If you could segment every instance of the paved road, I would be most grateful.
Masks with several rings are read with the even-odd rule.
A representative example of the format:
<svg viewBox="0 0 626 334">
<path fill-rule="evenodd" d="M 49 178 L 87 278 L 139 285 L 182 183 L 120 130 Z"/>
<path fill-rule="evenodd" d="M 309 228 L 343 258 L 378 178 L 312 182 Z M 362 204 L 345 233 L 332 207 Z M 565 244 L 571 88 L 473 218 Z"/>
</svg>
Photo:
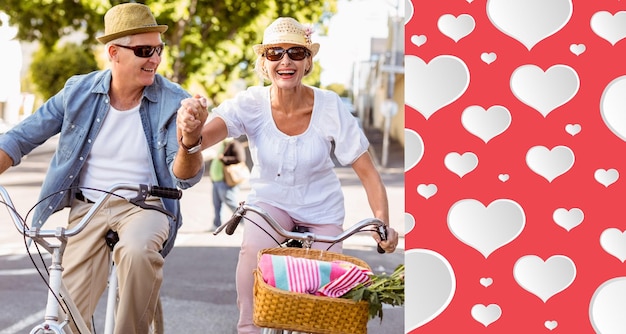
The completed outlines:
<svg viewBox="0 0 626 334">
<path fill-rule="evenodd" d="M 226 334 L 235 333 L 236 315 L 234 277 L 238 248 L 242 231 L 238 230 L 233 236 L 222 235 L 214 236 L 206 230 L 212 219 L 210 182 L 206 177 L 199 185 L 185 191 L 181 202 L 184 218 L 184 224 L 179 233 L 175 249 L 168 256 L 164 270 L 165 279 L 162 291 L 162 299 L 165 315 L 166 333 L 209 333 Z M 23 333 L 40 317 L 45 301 L 45 287 L 26 254 L 24 243 L 9 222 L 5 211 L 0 209 L 0 334 Z M 7 187 L 18 211 L 24 216 L 36 199 L 55 143 L 53 139 L 28 156 L 19 167 L 10 170 L 0 176 L 0 185 Z M 391 271 L 403 261 L 403 242 L 395 254 L 379 255 L 375 252 L 373 242 L 369 236 L 358 236 L 345 241 L 346 253 L 366 260 L 375 271 Z M 390 161 L 387 168 L 381 169 L 389 193 L 392 225 L 404 235 L 404 196 L 402 163 Z M 369 210 L 366 197 L 358 180 L 350 168 L 336 168 L 343 186 L 347 208 L 347 225 L 368 217 Z M 370 320 L 368 333 L 403 334 L 403 308 L 391 308 L 384 311 L 384 319 L 382 323 L 377 320 Z M 63 225 L 68 213 L 62 210 L 48 222 L 47 226 Z M 244 187 L 241 196 L 245 196 L 248 190 Z M 95 323 L 102 322 L 98 315 Z M 231 214 L 225 211 L 224 218 Z"/>
</svg>

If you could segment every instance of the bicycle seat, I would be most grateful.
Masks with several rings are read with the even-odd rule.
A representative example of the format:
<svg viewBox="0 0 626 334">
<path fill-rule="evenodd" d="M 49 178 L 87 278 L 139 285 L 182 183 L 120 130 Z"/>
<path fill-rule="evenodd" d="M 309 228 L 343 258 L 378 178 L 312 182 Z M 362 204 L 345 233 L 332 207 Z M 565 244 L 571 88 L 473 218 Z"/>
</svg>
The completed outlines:
<svg viewBox="0 0 626 334">
<path fill-rule="evenodd" d="M 289 239 L 284 242 L 284 245 L 287 247 L 299 248 L 303 248 L 303 243 L 301 240 Z M 309 228 L 304 226 L 300 226 L 296 225 L 292 230 L 293 232 L 297 232 L 302 233 L 309 232 Z"/>
<path fill-rule="evenodd" d="M 118 233 L 112 230 L 108 230 L 105 236 L 105 240 L 110 249 L 113 250 L 113 249 L 115 245 L 119 240 L 119 238 Z"/>
</svg>

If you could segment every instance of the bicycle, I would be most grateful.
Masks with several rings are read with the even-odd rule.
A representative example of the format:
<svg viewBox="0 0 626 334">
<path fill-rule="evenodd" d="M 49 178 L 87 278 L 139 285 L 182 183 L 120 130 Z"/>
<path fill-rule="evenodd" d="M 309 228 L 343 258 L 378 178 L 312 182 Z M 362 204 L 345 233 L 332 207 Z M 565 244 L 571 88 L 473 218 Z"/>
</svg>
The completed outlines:
<svg viewBox="0 0 626 334">
<path fill-rule="evenodd" d="M 363 301 L 357 302 L 348 299 L 315 296 L 299 293 L 293 293 L 272 287 L 264 283 L 258 268 L 254 272 L 255 277 L 254 294 L 254 323 L 263 329 L 262 334 L 321 333 L 344 333 L 343 329 L 350 328 L 349 332 L 367 332 L 368 303 Z M 237 227 L 244 218 L 253 223 L 253 221 L 245 216 L 248 211 L 256 213 L 267 222 L 269 226 L 286 240 L 282 242 L 277 241 L 277 247 L 260 250 L 258 256 L 259 260 L 263 254 L 287 255 L 327 261 L 338 260 L 347 261 L 365 268 L 370 269 L 368 264 L 360 259 L 345 255 L 328 251 L 333 244 L 343 241 L 357 233 L 369 231 L 378 233 L 382 240 L 387 240 L 386 226 L 381 220 L 374 218 L 363 219 L 336 236 L 317 235 L 297 225 L 292 231 L 286 230 L 279 224 L 262 208 L 242 201 L 229 220 L 214 231 L 214 236 L 225 230 L 225 234 L 232 235 Z M 323 251 L 310 248 L 314 242 L 330 243 L 328 249 Z M 339 315 L 338 319 L 330 320 L 327 315 L 335 311 Z M 292 309 L 298 314 L 295 318 L 287 315 Z M 381 254 L 385 252 L 378 244 L 377 251 Z M 374 225 L 374 229 L 366 229 Z M 341 326 L 340 330 L 335 326 Z M 311 313 L 305 310 L 310 309 Z"/>
<path fill-rule="evenodd" d="M 142 184 L 117 184 L 104 191 L 104 195 L 97 200 L 77 225 L 70 229 L 59 227 L 53 230 L 35 229 L 30 228 L 16 210 L 8 192 L 4 187 L 0 185 L 0 195 L 16 228 L 26 239 L 30 239 L 50 253 L 52 257 L 48 272 L 48 279 L 45 283 L 48 287 L 48 294 L 43 322 L 36 325 L 31 329 L 30 334 L 74 334 L 69 325 L 73 318 L 79 333 L 96 333 L 86 326 L 86 324 L 62 281 L 62 257 L 68 238 L 80 233 L 110 197 L 118 190 L 129 190 L 137 192 L 137 196 L 127 201 L 144 209 L 156 210 L 173 218 L 173 214 L 163 208 L 145 203 L 147 196 L 153 196 L 165 198 L 180 199 L 183 191 L 175 188 L 168 188 Z M 115 265 L 111 259 L 105 316 L 104 333 L 109 334 L 113 333 L 115 313 L 117 302 L 117 278 Z M 164 332 L 162 306 L 159 298 L 154 319 L 151 325 L 151 333 L 161 334 Z M 110 230 L 105 239 L 112 252 L 116 240 L 116 234 Z M 40 272 L 40 276 L 45 280 L 44 274 Z M 56 239 L 56 241 L 49 241 L 49 239 Z"/>
</svg>

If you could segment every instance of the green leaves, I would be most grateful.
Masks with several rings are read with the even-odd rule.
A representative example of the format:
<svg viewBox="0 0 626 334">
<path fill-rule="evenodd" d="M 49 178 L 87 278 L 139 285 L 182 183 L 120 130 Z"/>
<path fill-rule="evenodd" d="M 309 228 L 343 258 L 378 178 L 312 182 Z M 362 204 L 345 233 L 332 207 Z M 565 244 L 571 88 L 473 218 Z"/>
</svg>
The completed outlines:
<svg viewBox="0 0 626 334">
<path fill-rule="evenodd" d="M 143 2 L 151 8 L 159 24 L 166 24 L 170 28 L 162 35 L 166 46 L 159 72 L 191 92 L 206 95 L 215 106 L 228 98 L 241 86 L 258 85 L 259 81 L 253 70 L 256 57 L 251 46 L 262 41 L 264 29 L 278 16 L 291 16 L 305 23 L 321 25 L 319 30 L 323 30 L 328 17 L 336 10 L 336 0 L 270 0 L 260 1 L 238 0 L 148 0 Z M 3 0 L 3 5 L 0 9 L 10 15 L 11 25 L 19 28 L 18 40 L 27 41 L 36 41 L 47 50 L 52 50 L 60 39 L 76 31 L 83 33 L 84 40 L 78 42 L 86 47 L 100 45 L 95 38 L 104 31 L 103 16 L 111 6 L 126 1 L 120 0 Z M 315 66 L 313 73 L 305 78 L 307 84 L 319 83 L 319 66 Z"/>
<path fill-rule="evenodd" d="M 358 301 L 364 300 L 369 302 L 369 318 L 379 317 L 381 322 L 383 317 L 383 304 L 387 304 L 393 306 L 400 306 L 404 304 L 404 264 L 399 264 L 392 274 L 388 275 L 384 273 L 379 275 L 371 275 L 371 281 L 366 285 L 360 284 L 341 297 Z"/>
</svg>

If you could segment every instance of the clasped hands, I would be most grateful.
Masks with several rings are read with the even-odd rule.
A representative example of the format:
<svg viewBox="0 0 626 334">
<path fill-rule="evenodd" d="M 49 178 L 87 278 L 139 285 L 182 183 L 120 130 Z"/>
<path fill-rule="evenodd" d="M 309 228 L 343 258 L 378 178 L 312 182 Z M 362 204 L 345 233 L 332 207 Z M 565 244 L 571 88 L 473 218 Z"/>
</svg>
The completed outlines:
<svg viewBox="0 0 626 334">
<path fill-rule="evenodd" d="M 184 145 L 189 146 L 195 146 L 200 140 L 203 125 L 206 121 L 208 117 L 208 102 L 206 98 L 197 95 L 193 97 L 185 99 L 181 101 L 181 106 L 178 110 L 177 117 L 177 125 Z"/>
</svg>

